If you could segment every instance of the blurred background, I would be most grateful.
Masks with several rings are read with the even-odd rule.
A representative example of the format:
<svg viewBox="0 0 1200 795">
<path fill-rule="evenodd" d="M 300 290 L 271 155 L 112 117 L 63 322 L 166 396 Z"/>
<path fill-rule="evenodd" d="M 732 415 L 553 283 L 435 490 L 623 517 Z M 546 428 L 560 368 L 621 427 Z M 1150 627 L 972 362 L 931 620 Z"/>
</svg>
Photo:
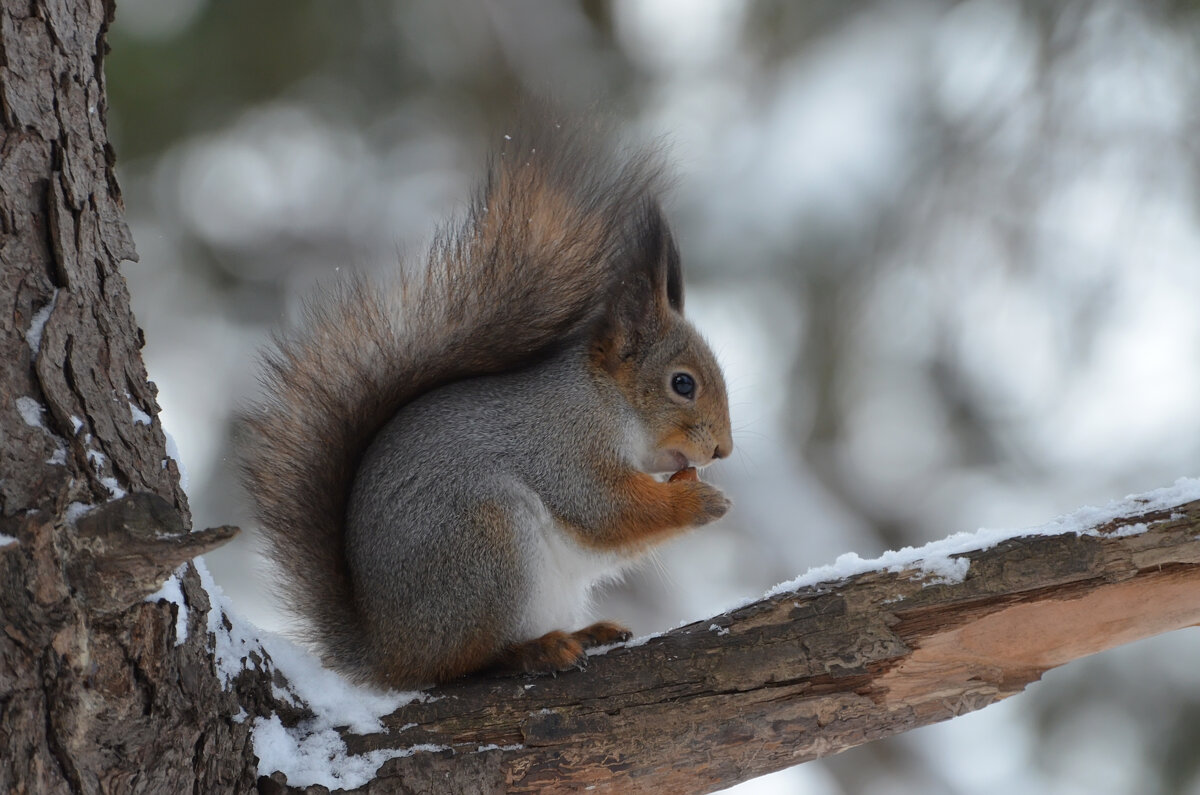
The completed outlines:
<svg viewBox="0 0 1200 795">
<path fill-rule="evenodd" d="M 668 204 L 687 267 L 690 316 L 710 338 L 730 377 L 737 452 L 713 471 L 738 504 L 726 521 L 683 538 L 602 599 L 597 611 L 645 633 L 704 616 L 852 550 L 865 557 L 976 528 L 1034 526 L 1072 509 L 1200 474 L 1200 138 L 1200 19 L 1194 2 L 876 2 L 761 0 L 326 2 L 311 0 L 120 0 L 107 63 L 110 129 L 140 262 L 125 266 L 166 426 L 178 443 L 197 525 L 251 524 L 230 464 L 230 413 L 255 390 L 255 355 L 271 329 L 293 322 L 300 298 L 339 267 L 387 268 L 403 255 L 419 256 L 435 224 L 460 208 L 521 89 L 554 94 L 567 107 L 606 109 L 636 137 L 669 139 L 678 180 Z M 981 712 L 745 784 L 739 793 L 1200 793 L 1200 632 L 1189 630 L 1094 657 L 1051 673 L 1024 694 Z M 207 558 L 213 572 L 247 617 L 266 628 L 282 627 L 249 537 Z"/>
</svg>

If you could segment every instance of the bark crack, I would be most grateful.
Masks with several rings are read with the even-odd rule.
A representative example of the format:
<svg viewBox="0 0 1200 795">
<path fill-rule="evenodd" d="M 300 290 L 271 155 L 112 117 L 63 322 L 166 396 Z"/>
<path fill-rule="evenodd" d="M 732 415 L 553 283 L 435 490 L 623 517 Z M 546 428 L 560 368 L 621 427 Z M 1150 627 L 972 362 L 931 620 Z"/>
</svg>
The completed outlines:
<svg viewBox="0 0 1200 795">
<path fill-rule="evenodd" d="M 56 711 L 49 709 L 44 709 L 44 728 L 48 752 L 55 763 L 63 779 L 73 793 L 82 793 L 83 789 L 79 772 L 71 760 L 70 755 L 65 749 L 65 745 L 60 739 L 57 726 Z M 44 672 L 59 667 L 55 663 L 53 649 L 48 649 L 43 656 L 41 664 Z M 52 677 L 44 674 L 45 690 L 43 697 L 53 692 Z"/>
</svg>

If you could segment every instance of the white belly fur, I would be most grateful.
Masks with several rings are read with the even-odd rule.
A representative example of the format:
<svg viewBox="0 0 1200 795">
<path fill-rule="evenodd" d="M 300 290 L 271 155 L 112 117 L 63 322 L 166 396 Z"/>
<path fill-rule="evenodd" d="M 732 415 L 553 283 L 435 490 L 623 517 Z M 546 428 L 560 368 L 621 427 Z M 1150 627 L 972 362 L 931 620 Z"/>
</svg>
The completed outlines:
<svg viewBox="0 0 1200 795">
<path fill-rule="evenodd" d="M 542 508 L 531 534 L 535 543 L 528 560 L 529 598 L 517 631 L 519 639 L 533 639 L 553 630 L 575 631 L 588 624 L 592 589 L 600 583 L 618 578 L 634 561 L 614 553 L 596 551 L 580 544 Z"/>
</svg>

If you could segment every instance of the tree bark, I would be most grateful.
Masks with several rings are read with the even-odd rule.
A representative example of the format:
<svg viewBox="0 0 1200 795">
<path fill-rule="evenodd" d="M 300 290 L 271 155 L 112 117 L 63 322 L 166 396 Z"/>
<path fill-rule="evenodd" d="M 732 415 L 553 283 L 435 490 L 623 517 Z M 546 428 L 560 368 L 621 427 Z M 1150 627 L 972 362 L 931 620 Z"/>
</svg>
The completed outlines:
<svg viewBox="0 0 1200 795">
<path fill-rule="evenodd" d="M 114 8 L 98 0 L 31 0 L 0 5 L 0 276 L 6 303 L 0 356 L 0 790 L 12 792 L 175 792 L 276 791 L 288 787 L 283 772 L 259 769 L 252 734 L 271 718 L 301 736 L 312 709 L 283 695 L 292 687 L 265 652 L 251 644 L 240 652 L 242 670 L 228 682 L 214 666 L 216 635 L 234 626 L 226 615 L 209 622 L 210 597 L 188 559 L 226 540 L 232 527 L 193 532 L 175 464 L 168 457 L 119 262 L 134 257 L 105 132 L 104 36 Z M 1146 511 L 1089 535 L 1018 538 L 966 556 L 970 566 L 962 582 L 934 584 L 913 571 L 876 571 L 775 596 L 638 644 L 593 657 L 588 670 L 550 678 L 471 678 L 433 691 L 384 719 L 387 733 L 340 732 L 349 753 L 389 757 L 363 791 L 468 792 L 596 790 L 705 791 L 984 706 L 1018 691 L 1050 667 L 1109 646 L 1200 622 L 1200 504 Z M 169 575 L 177 578 L 180 600 L 147 599 Z M 1134 521 L 1150 525 L 1144 533 L 1117 532 Z"/>
<path fill-rule="evenodd" d="M 208 599 L 190 565 L 180 572 L 192 631 L 187 642 L 174 646 L 175 606 L 142 602 L 172 569 L 229 533 L 187 534 L 190 519 L 175 464 L 166 456 L 153 385 L 148 382 L 139 351 L 142 343 L 118 263 L 134 256 L 105 131 L 104 38 L 114 7 L 98 1 L 35 0 L 0 4 L 0 276 L 5 306 L 0 358 L 0 535 L 0 664 L 0 792 L 231 791 L 251 788 L 254 778 L 248 724 L 232 723 L 240 695 L 222 687 L 213 669 L 204 622 Z M 243 697 L 269 687 L 245 675 Z"/>
</svg>

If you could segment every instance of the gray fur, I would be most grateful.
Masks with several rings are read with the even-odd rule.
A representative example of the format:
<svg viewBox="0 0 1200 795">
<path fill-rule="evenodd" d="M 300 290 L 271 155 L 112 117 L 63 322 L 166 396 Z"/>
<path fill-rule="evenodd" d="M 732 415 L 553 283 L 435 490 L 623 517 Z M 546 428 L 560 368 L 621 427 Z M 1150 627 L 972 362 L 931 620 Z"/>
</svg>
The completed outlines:
<svg viewBox="0 0 1200 795">
<path fill-rule="evenodd" d="M 549 530 L 550 515 L 576 516 L 583 527 L 612 510 L 592 478 L 580 477 L 594 460 L 624 460 L 644 437 L 635 414 L 613 383 L 586 377 L 586 349 L 575 346 L 539 366 L 515 373 L 462 380 L 429 393 L 406 407 L 381 431 L 365 456 L 352 489 L 346 532 L 346 548 L 352 579 L 376 584 L 359 596 L 363 614 L 382 618 L 377 629 L 391 654 L 411 655 L 411 667 L 452 655 L 460 645 L 471 643 L 482 625 L 496 631 L 500 646 L 528 639 L 518 634 L 530 597 L 530 576 L 521 553 L 535 543 L 534 535 Z M 479 505 L 497 505 L 510 519 L 506 550 L 495 549 L 496 534 L 475 519 Z M 511 553 L 517 565 L 508 567 L 505 553 Z M 402 620 L 402 633 L 393 627 Z"/>
</svg>

